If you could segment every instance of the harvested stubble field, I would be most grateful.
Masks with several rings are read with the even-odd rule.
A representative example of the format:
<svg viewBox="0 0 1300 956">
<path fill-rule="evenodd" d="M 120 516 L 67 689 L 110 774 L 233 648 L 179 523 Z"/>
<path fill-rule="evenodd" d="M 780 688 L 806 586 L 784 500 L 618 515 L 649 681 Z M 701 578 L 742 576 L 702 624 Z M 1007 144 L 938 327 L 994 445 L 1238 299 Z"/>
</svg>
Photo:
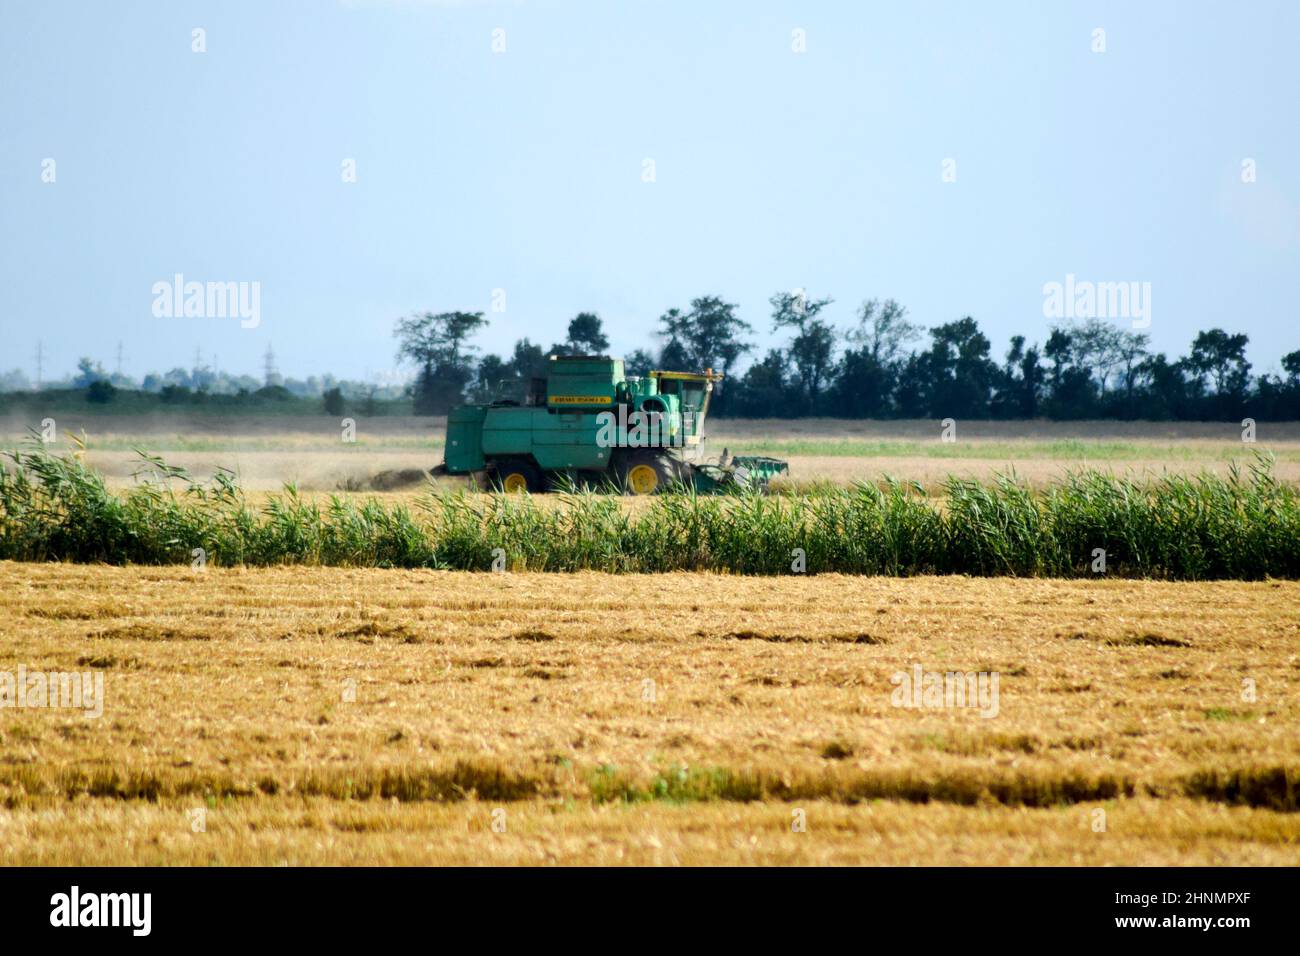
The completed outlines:
<svg viewBox="0 0 1300 956">
<path fill-rule="evenodd" d="M 745 578 L 722 575 L 501 574 L 326 568 L 153 568 L 1 562 L 0 567 L 0 670 L 97 671 L 106 676 L 103 717 L 36 708 L 0 710 L 0 861 L 7 863 L 484 863 L 1295 864 L 1299 862 L 1300 583 L 1275 581 L 1198 583 L 873 577 Z M 919 665 L 929 671 L 985 671 L 1000 675 L 997 714 L 894 707 L 891 676 Z M 791 829 L 801 810 L 807 832 Z"/>
</svg>

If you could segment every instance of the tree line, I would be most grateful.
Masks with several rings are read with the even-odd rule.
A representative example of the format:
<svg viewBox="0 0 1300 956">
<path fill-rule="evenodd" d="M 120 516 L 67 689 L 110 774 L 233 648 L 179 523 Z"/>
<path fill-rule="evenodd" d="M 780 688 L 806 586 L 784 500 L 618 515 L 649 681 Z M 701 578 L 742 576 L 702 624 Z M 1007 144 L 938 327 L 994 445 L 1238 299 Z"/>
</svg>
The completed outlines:
<svg viewBox="0 0 1300 956">
<path fill-rule="evenodd" d="M 191 368 L 177 366 L 166 372 L 151 371 L 138 378 L 120 371 L 108 371 L 101 362 L 87 356 L 80 357 L 74 373 L 35 382 L 20 368 L 0 372 L 0 394 L 62 391 L 81 392 L 92 405 L 113 402 L 115 393 L 140 393 L 156 397 L 159 404 L 202 404 L 214 398 L 249 399 L 248 404 L 296 399 L 315 399 L 336 395 L 335 403 L 344 399 L 369 406 L 405 400 L 406 388 L 400 383 L 383 385 L 367 381 L 340 379 L 329 373 L 296 378 L 280 375 L 274 354 L 268 344 L 262 377 L 215 368 L 215 358 L 207 363 L 198 353 Z"/>
<path fill-rule="evenodd" d="M 968 316 L 926 330 L 909 320 L 907 309 L 893 299 L 864 301 L 849 328 L 834 327 L 823 315 L 832 298 L 812 299 L 802 292 L 779 292 L 769 298 L 771 330 L 786 338 L 737 374 L 741 358 L 754 353 L 753 326 L 738 316 L 738 306 L 714 295 L 695 298 L 687 309 L 670 308 L 658 319 L 658 350 L 638 349 L 623 357 L 628 375 L 644 375 L 652 368 L 694 371 L 711 368 L 724 374 L 711 406 L 716 414 L 735 417 L 938 418 L 1187 420 L 1300 419 L 1300 349 L 1281 357 L 1283 375 L 1253 375 L 1245 354 L 1249 336 L 1213 328 L 1196 333 L 1187 355 L 1172 359 L 1150 349 L 1149 335 L 1098 318 L 1055 324 L 1042 344 L 1016 334 L 999 358 L 975 319 Z M 482 312 L 422 312 L 398 320 L 399 357 L 417 368 L 412 393 L 417 414 L 441 414 L 460 402 L 523 398 L 533 377 L 545 376 L 549 355 L 606 353 L 610 345 L 598 315 L 584 311 L 569 322 L 566 339 L 546 349 L 524 337 L 516 342 L 510 355 L 480 355 L 468 339 L 489 323 Z"/>
</svg>

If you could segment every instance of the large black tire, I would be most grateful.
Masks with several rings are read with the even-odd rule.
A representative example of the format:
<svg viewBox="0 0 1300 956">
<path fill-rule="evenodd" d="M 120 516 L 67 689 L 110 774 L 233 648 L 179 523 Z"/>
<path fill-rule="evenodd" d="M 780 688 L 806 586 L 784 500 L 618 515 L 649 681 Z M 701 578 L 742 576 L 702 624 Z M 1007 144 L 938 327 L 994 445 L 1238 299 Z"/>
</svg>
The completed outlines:
<svg viewBox="0 0 1300 956">
<path fill-rule="evenodd" d="M 631 450 L 620 456 L 615 465 L 615 471 L 619 486 L 625 495 L 644 495 L 661 493 L 680 479 L 677 463 L 662 452 L 647 450 Z"/>
<path fill-rule="evenodd" d="M 533 462 L 523 458 L 497 460 L 492 463 L 488 473 L 490 487 L 506 493 L 539 493 L 545 490 L 542 473 Z"/>
</svg>

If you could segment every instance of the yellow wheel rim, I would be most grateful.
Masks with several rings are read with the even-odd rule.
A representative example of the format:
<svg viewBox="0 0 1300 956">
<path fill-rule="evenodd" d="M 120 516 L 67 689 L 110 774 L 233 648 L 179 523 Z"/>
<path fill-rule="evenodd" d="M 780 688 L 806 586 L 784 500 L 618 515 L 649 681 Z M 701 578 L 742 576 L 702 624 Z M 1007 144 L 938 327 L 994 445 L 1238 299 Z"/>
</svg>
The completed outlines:
<svg viewBox="0 0 1300 956">
<path fill-rule="evenodd" d="M 527 491 L 527 478 L 522 474 L 517 472 L 508 474 L 503 481 L 503 488 L 505 492 L 515 494 L 523 493 Z"/>
<path fill-rule="evenodd" d="M 628 473 L 628 485 L 635 494 L 642 495 L 654 493 L 659 483 L 658 475 L 652 465 L 640 464 L 631 468 Z"/>
</svg>

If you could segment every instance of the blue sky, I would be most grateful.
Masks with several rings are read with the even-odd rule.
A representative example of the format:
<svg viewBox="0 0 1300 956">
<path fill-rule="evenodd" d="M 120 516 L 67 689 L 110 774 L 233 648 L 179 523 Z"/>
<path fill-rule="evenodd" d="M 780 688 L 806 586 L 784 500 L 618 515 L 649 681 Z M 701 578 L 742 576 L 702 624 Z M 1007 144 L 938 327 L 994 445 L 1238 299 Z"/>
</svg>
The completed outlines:
<svg viewBox="0 0 1300 956">
<path fill-rule="evenodd" d="M 120 341 L 130 375 L 191 363 L 196 347 L 226 370 L 256 373 L 269 342 L 286 374 L 376 375 L 394 367 L 393 320 L 414 310 L 486 310 L 492 322 L 476 344 L 503 353 L 522 335 L 549 345 L 578 310 L 599 312 L 618 352 L 650 344 L 659 314 L 710 292 L 738 303 L 762 347 L 772 342 L 767 296 L 794 287 L 836 298 L 828 317 L 846 327 L 864 297 L 897 297 L 927 327 L 973 314 L 1002 354 L 1012 333 L 1044 340 L 1043 283 L 1065 279 L 1151 282 L 1152 345 L 1182 355 L 1196 330 L 1216 325 L 1249 333 L 1256 371 L 1276 369 L 1281 355 L 1300 347 L 1295 298 L 1300 271 L 1300 67 L 1294 54 L 1298 3 L 814 3 L 326 2 L 90 3 L 9 3 L 0 8 L 0 367 L 32 369 L 37 340 L 44 344 L 46 377 L 67 373 L 81 354 L 112 363 Z M 261 322 L 154 317 L 151 286 L 178 273 L 192 280 L 260 282 Z M 192 29 L 205 30 L 206 53 L 192 52 Z M 343 160 L 356 160 L 357 182 L 342 182 Z M 493 289 L 505 289 L 505 312 L 491 313 Z M 1241 182 L 1244 158 L 1255 160 L 1256 182 Z M 792 52 L 793 30 L 805 30 L 806 53 Z M 56 182 L 42 182 L 43 160 L 55 159 Z M 944 159 L 956 160 L 956 182 L 941 180 Z M 1105 29 L 1105 53 L 1092 52 L 1094 28 Z M 643 182 L 643 160 L 654 160 L 655 182 Z M 505 52 L 492 51 L 495 29 L 504 30 Z"/>
</svg>

